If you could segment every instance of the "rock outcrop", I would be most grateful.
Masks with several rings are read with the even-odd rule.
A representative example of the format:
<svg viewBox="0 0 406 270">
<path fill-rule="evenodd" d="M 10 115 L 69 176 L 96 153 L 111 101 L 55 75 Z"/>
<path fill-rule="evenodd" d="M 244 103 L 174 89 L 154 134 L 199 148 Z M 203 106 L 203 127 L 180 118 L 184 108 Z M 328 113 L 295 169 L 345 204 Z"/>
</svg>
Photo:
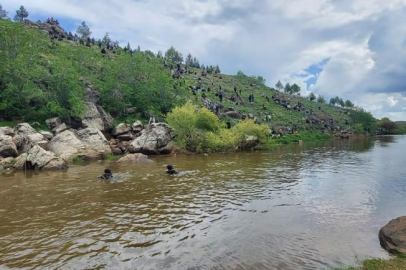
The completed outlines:
<svg viewBox="0 0 406 270">
<path fill-rule="evenodd" d="M 17 157 L 18 155 L 17 147 L 13 141 L 12 137 L 7 135 L 0 135 L 0 156 L 4 158 L 11 157 Z"/>
<path fill-rule="evenodd" d="M 113 125 L 113 119 L 109 114 L 105 112 L 103 108 L 99 106 L 92 102 L 86 102 L 87 109 L 84 115 L 82 121 L 84 129 L 85 128 L 91 127 L 99 129 L 100 131 L 104 131 L 106 132 L 112 129 Z"/>
<path fill-rule="evenodd" d="M 60 118 L 59 117 L 56 117 L 48 119 L 47 118 L 46 123 L 47 125 L 50 130 L 52 130 L 56 128 L 57 127 L 62 124 L 62 122 Z"/>
<path fill-rule="evenodd" d="M 117 159 L 117 163 L 133 162 L 134 163 L 149 163 L 154 162 L 151 160 L 147 158 L 149 157 L 145 155 L 140 153 L 136 153 L 138 154 L 127 154 L 127 155 L 123 157 L 118 160 Z"/>
<path fill-rule="evenodd" d="M 138 120 L 134 122 L 132 126 L 132 130 L 134 134 L 140 133 L 144 128 L 143 123 L 142 125 L 141 121 Z"/>
<path fill-rule="evenodd" d="M 53 153 L 45 150 L 38 145 L 35 145 L 26 153 L 17 158 L 17 162 L 13 165 L 16 170 L 30 169 L 33 170 L 59 170 L 68 168 L 68 164 L 61 158 L 56 157 Z"/>
<path fill-rule="evenodd" d="M 107 140 L 104 135 L 101 131 L 95 128 L 87 128 L 85 129 L 79 130 L 75 132 L 79 140 L 86 144 L 87 147 L 100 153 L 103 155 L 112 153 L 111 152 L 111 150 Z"/>
<path fill-rule="evenodd" d="M 117 136 L 127 134 L 131 132 L 131 127 L 126 124 L 122 123 L 120 123 L 120 124 L 116 126 L 113 130 L 111 134 L 114 136 Z"/>
<path fill-rule="evenodd" d="M 168 154 L 171 152 L 172 148 L 170 144 L 175 136 L 173 129 L 164 123 L 155 123 L 147 126 L 142 130 L 139 136 L 133 141 L 128 149 L 129 153 L 141 153 L 149 155 L 164 154 Z"/>
<path fill-rule="evenodd" d="M 406 216 L 404 216 L 396 219 L 392 220 L 385 226 L 379 231 L 379 239 L 382 247 L 392 253 L 402 253 L 406 256 Z"/>
<path fill-rule="evenodd" d="M 13 129 L 10 127 L 0 127 L 0 135 L 5 135 L 9 136 L 14 137 L 15 133 Z"/>
<path fill-rule="evenodd" d="M 14 130 L 16 135 L 13 138 L 13 140 L 18 149 L 24 152 L 26 152 L 30 149 L 35 145 L 39 145 L 47 149 L 47 145 L 48 141 L 42 134 L 38 133 L 27 123 L 21 123 L 16 126 Z"/>
<path fill-rule="evenodd" d="M 69 161 L 76 155 L 82 151 L 84 151 L 86 148 L 82 141 L 81 142 L 71 130 L 67 130 L 52 138 L 48 145 L 49 150 L 53 152 L 57 156 L 62 158 L 67 161 Z"/>
</svg>

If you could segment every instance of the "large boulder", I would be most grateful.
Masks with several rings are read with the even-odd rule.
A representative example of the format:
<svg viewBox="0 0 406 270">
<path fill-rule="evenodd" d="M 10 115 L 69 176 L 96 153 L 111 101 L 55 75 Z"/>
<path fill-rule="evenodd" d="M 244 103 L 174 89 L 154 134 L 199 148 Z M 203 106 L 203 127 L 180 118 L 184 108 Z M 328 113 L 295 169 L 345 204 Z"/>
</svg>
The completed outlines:
<svg viewBox="0 0 406 270">
<path fill-rule="evenodd" d="M 144 127 L 141 121 L 138 120 L 136 121 L 132 124 L 132 130 L 134 134 L 136 134 L 140 132 L 144 129 Z"/>
<path fill-rule="evenodd" d="M 155 124 L 148 125 L 145 129 L 141 131 L 140 135 L 133 141 L 128 149 L 129 153 L 134 153 L 153 154 L 151 155 L 158 154 L 166 154 L 171 151 L 167 148 L 168 145 L 173 139 L 175 135 L 173 129 L 164 123 L 153 123 Z"/>
<path fill-rule="evenodd" d="M 99 130 L 95 128 L 87 128 L 77 131 L 76 132 L 76 136 L 91 149 L 102 154 L 103 155 L 112 153 L 108 142 L 103 133 Z"/>
<path fill-rule="evenodd" d="M 392 220 L 385 226 L 379 231 L 379 239 L 382 247 L 392 253 L 402 253 L 406 256 L 406 216 L 404 216 L 396 219 Z"/>
<path fill-rule="evenodd" d="M 124 123 L 120 123 L 120 124 L 116 126 L 113 130 L 111 134 L 114 136 L 117 136 L 126 134 L 130 132 L 131 131 L 131 127 Z"/>
<path fill-rule="evenodd" d="M 59 125 L 54 128 L 52 129 L 54 130 L 52 130 L 55 135 L 59 134 L 69 129 L 69 127 L 64 123 L 63 123 Z"/>
<path fill-rule="evenodd" d="M 9 136 L 14 137 L 15 133 L 13 129 L 10 127 L 0 127 L 0 135 L 5 135 Z"/>
<path fill-rule="evenodd" d="M 5 135 L 0 135 L 0 156 L 5 158 L 10 157 L 17 157 L 18 155 L 17 147 L 13 141 L 12 137 Z"/>
<path fill-rule="evenodd" d="M 242 117 L 242 115 L 236 111 L 231 111 L 227 112 L 221 115 L 223 115 L 227 117 L 237 119 L 241 119 Z"/>
<path fill-rule="evenodd" d="M 56 117 L 48 119 L 47 118 L 46 123 L 47 125 L 50 130 L 52 130 L 56 128 L 58 126 L 62 124 L 62 122 L 60 118 L 59 117 Z"/>
<path fill-rule="evenodd" d="M 38 145 L 34 145 L 28 152 L 26 158 L 25 156 L 26 163 L 26 167 L 30 169 L 41 170 L 43 169 L 48 170 L 53 170 L 66 169 L 68 166 L 66 162 L 61 158 L 56 157 L 53 153 L 50 152 L 45 150 Z M 15 164 L 20 163 L 20 159 L 19 161 Z"/>
<path fill-rule="evenodd" d="M 147 158 L 149 157 L 145 155 L 140 153 L 136 153 L 138 154 L 127 154 L 127 155 L 123 157 L 118 160 L 117 159 L 117 163 L 133 162 L 134 163 L 149 163 L 154 162 L 151 160 Z"/>
<path fill-rule="evenodd" d="M 18 149 L 24 152 L 28 151 L 30 149 L 37 144 L 43 146 L 41 147 L 46 147 L 48 141 L 42 134 L 38 133 L 27 123 L 22 123 L 17 125 L 14 129 L 16 135 L 13 138 L 13 140 Z"/>
<path fill-rule="evenodd" d="M 82 120 L 83 126 L 84 128 L 91 127 L 96 128 L 102 131 L 106 131 L 110 130 L 113 126 L 113 119 L 109 114 L 104 111 L 104 109 L 92 102 L 86 102 L 87 110 L 86 110 Z"/>
<path fill-rule="evenodd" d="M 53 134 L 50 132 L 44 131 L 40 131 L 40 133 L 45 139 L 50 140 L 53 138 Z"/>
<path fill-rule="evenodd" d="M 52 138 L 48 146 L 49 150 L 53 152 L 56 156 L 61 157 L 65 160 L 69 161 L 76 155 L 82 151 L 84 151 L 86 148 L 83 142 L 77 138 L 75 134 L 71 130 L 67 130 Z"/>
</svg>

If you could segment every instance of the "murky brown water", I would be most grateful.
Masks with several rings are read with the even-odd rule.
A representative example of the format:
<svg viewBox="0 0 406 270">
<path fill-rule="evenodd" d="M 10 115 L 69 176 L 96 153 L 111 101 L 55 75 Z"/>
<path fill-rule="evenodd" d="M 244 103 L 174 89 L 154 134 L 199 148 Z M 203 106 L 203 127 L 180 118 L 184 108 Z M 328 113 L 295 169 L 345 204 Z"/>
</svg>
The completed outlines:
<svg viewBox="0 0 406 270">
<path fill-rule="evenodd" d="M 359 259 L 389 256 L 379 247 L 378 230 L 391 219 L 406 214 L 406 137 L 386 137 L 371 140 L 335 141 L 302 146 L 287 146 L 270 151 L 207 156 L 156 157 L 155 163 L 146 165 L 119 165 L 112 163 L 96 163 L 86 166 L 73 166 L 66 172 L 0 174 L 0 269 L 217 269 L 328 269 L 352 264 Z M 116 181 L 108 182 L 96 179 L 106 165 L 116 172 Z M 164 172 L 166 163 L 173 163 L 182 173 L 177 177 L 166 176 Z"/>
</svg>

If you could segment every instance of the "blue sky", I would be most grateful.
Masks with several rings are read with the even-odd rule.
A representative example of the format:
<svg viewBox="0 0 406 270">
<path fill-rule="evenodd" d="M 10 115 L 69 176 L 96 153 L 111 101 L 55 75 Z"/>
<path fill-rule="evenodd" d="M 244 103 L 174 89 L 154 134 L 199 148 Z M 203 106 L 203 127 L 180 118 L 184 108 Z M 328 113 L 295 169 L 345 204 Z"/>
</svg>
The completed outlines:
<svg viewBox="0 0 406 270">
<path fill-rule="evenodd" d="M 387 116 L 394 120 L 406 120 L 406 45 L 406 0 L 220 0 L 164 0 L 89 0 L 85 1 L 73 0 L 0 0 L 0 4 L 13 16 L 19 6 L 24 5 L 30 13 L 31 20 L 43 20 L 52 16 L 58 19 L 67 31 L 74 31 L 83 20 L 87 22 L 96 37 L 101 37 L 107 32 L 122 44 L 131 43 L 133 47 L 140 45 L 143 50 L 164 51 L 172 45 L 185 55 L 190 52 L 205 64 L 218 64 L 224 73 L 235 74 L 240 70 L 249 75 L 260 75 L 266 78 L 268 85 L 272 86 L 278 81 L 296 83 L 302 87 L 302 94 L 307 95 L 311 92 L 322 95 L 328 98 L 336 96 L 352 100 L 358 105 L 370 111 L 378 118 Z"/>
</svg>

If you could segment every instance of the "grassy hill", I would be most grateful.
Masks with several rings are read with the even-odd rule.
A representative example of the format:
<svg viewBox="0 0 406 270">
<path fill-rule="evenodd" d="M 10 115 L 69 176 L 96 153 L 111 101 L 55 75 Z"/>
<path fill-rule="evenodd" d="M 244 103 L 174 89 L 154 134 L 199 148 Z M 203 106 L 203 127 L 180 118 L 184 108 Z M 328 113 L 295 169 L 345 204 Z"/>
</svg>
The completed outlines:
<svg viewBox="0 0 406 270">
<path fill-rule="evenodd" d="M 49 33 L 42 28 L 50 27 L 63 33 L 63 29 L 56 25 L 30 23 L 29 27 L 6 20 L 0 20 L 0 94 L 0 122 L 32 121 L 41 122 L 50 117 L 80 117 L 85 109 L 83 96 L 86 89 L 94 89 L 101 93 L 100 105 L 119 121 L 128 121 L 151 114 L 161 120 L 165 119 L 167 113 L 172 109 L 189 101 L 198 106 L 204 106 L 200 93 L 193 95 L 191 88 L 198 86 L 212 91 L 205 93 L 208 99 L 220 104 L 219 99 L 215 94 L 221 85 L 224 92 L 224 97 L 220 114 L 222 121 L 236 124 L 238 119 L 228 117 L 224 112 L 231 109 L 255 119 L 259 123 L 264 123 L 266 115 L 271 115 L 273 119 L 265 124 L 275 128 L 284 127 L 293 130 L 359 130 L 370 130 L 374 119 L 370 114 L 362 111 L 350 110 L 311 101 L 305 98 L 282 93 L 261 83 L 254 78 L 243 75 L 210 74 L 202 77 L 202 70 L 190 68 L 177 79 L 172 78 L 170 69 L 164 59 L 149 51 L 135 51 L 133 54 L 123 48 L 105 49 L 105 43 L 100 48 L 97 44 L 83 44 L 63 38 L 51 39 Z M 241 104 L 228 100 L 234 92 L 234 86 L 241 92 Z M 290 103 L 290 110 L 275 102 L 273 96 Z M 135 107 L 137 114 L 126 114 L 126 108 Z M 252 93 L 256 101 L 250 105 L 247 97 Z M 300 111 L 292 109 L 299 102 L 303 105 Z M 334 126 L 328 123 L 330 119 L 334 120 Z"/>
</svg>

